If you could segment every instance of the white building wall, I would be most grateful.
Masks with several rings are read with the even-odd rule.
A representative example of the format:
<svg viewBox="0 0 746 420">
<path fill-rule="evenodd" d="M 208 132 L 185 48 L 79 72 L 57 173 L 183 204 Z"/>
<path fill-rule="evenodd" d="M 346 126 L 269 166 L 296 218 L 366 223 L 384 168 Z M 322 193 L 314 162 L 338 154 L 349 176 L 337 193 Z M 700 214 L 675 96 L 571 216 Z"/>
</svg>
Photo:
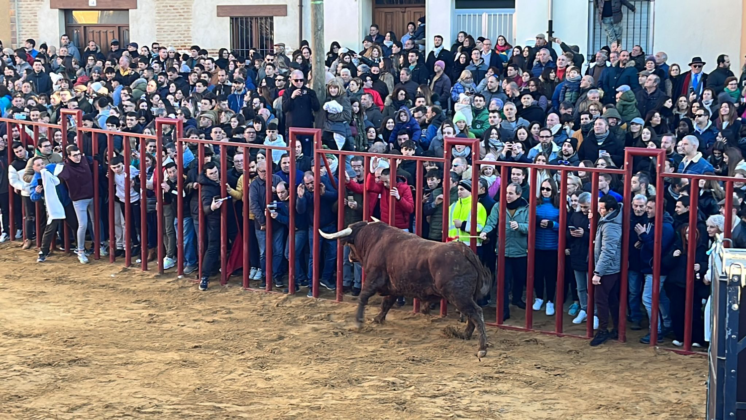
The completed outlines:
<svg viewBox="0 0 746 420">
<path fill-rule="evenodd" d="M 327 0 L 323 2 L 325 14 L 324 19 L 325 24 L 324 29 L 324 45 L 327 50 L 332 41 L 337 41 L 342 45 L 357 51 L 361 50 L 363 38 L 367 35 L 367 28 L 371 19 L 369 16 L 367 23 L 363 27 L 362 16 L 361 3 L 366 3 L 361 0 Z"/>
<path fill-rule="evenodd" d="M 532 46 L 535 44 L 535 38 L 538 33 L 546 33 L 548 24 L 549 6 L 549 0 L 516 0 L 515 11 L 514 17 L 516 26 L 516 44 L 523 46 L 527 45 Z M 576 1 L 574 0 L 558 0 L 561 1 Z"/>
<path fill-rule="evenodd" d="M 64 21 L 64 15 L 63 11 L 56 9 L 50 9 L 50 0 L 43 0 L 37 12 L 38 26 L 38 38 L 36 38 L 37 44 L 38 45 L 45 41 L 51 46 L 59 46 L 60 35 L 64 32 L 65 28 Z"/>
<path fill-rule="evenodd" d="M 131 42 L 138 42 L 140 46 L 145 45 L 149 47 L 151 43 L 157 41 L 156 28 L 156 18 L 155 1 L 138 0 L 138 9 L 129 10 L 130 36 Z"/>
<path fill-rule="evenodd" d="M 426 48 L 428 52 L 434 47 L 433 38 L 436 35 L 441 35 L 443 38 L 443 45 L 449 49 L 453 42 L 452 34 L 453 32 L 453 13 L 455 6 L 455 0 L 428 0 L 426 4 L 426 13 L 425 17 L 426 25 Z"/>
<path fill-rule="evenodd" d="M 589 39 L 588 27 L 590 18 L 589 13 L 588 0 L 555 0 L 553 6 L 553 20 L 554 36 L 558 37 L 564 42 L 569 45 L 575 45 L 579 46 L 581 53 L 585 54 Z M 558 44 L 553 44 L 557 52 L 561 54 L 561 49 Z M 545 33 L 547 28 L 542 29 Z"/>
<path fill-rule="evenodd" d="M 684 6 L 682 1 L 659 0 L 654 2 L 655 7 L 653 52 L 665 51 L 669 57 L 668 64 L 679 63 L 684 71 L 688 70 L 688 64 L 694 56 L 701 56 L 706 63 L 705 72 L 711 72 L 716 66 L 716 59 L 719 54 L 730 55 L 733 73 L 740 74 L 739 66 L 742 61 L 741 52 L 741 35 L 743 28 L 743 2 L 731 0 L 708 0 L 689 7 Z"/>
</svg>

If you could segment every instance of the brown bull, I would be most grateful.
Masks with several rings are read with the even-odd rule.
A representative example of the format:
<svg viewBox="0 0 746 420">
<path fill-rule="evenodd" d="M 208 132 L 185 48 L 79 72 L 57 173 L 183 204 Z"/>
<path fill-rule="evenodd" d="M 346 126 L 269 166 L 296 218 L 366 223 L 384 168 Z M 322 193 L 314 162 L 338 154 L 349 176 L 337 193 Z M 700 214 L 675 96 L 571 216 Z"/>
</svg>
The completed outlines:
<svg viewBox="0 0 746 420">
<path fill-rule="evenodd" d="M 466 340 L 470 339 L 476 326 L 480 335 L 478 357 L 486 356 L 487 342 L 483 314 L 476 301 L 488 293 L 491 279 L 490 272 L 483 266 L 474 252 L 467 246 L 459 242 L 442 243 L 427 240 L 380 222 L 358 222 L 335 234 L 319 233 L 327 239 L 337 239 L 350 247 L 350 260 L 362 264 L 366 280 L 360 294 L 356 320 L 358 327 L 363 323 L 364 309 L 370 297 L 377 293 L 385 297 L 381 306 L 381 311 L 374 320 L 379 323 L 383 323 L 388 312 L 399 296 L 418 299 L 426 305 L 444 298 L 458 309 L 469 321 L 465 331 L 452 334 Z"/>
</svg>

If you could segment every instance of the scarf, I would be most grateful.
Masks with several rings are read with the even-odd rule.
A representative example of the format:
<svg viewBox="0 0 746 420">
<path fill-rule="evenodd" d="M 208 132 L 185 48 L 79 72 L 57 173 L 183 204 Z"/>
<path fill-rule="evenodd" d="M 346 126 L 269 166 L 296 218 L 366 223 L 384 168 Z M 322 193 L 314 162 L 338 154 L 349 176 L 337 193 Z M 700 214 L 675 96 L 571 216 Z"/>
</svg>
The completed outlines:
<svg viewBox="0 0 746 420">
<path fill-rule="evenodd" d="M 497 177 L 497 176 L 493 174 L 494 175 L 489 176 L 483 175 L 479 178 L 485 179 L 488 183 L 488 187 L 491 186 L 496 181 Z"/>
<path fill-rule="evenodd" d="M 441 47 L 433 48 L 432 52 L 433 51 L 435 57 L 438 57 L 439 53 L 440 54 L 444 47 L 443 45 L 439 46 Z"/>
<path fill-rule="evenodd" d="M 599 135 L 600 134 L 596 134 L 596 137 L 597 143 L 599 146 L 603 144 L 604 142 L 608 137 L 610 133 L 610 131 L 607 131 L 606 133 Z"/>
<path fill-rule="evenodd" d="M 463 150 L 462 152 L 458 152 L 455 148 L 452 151 L 452 157 L 467 158 L 471 153 L 470 147 L 466 146 Z"/>
<path fill-rule="evenodd" d="M 386 47 L 391 48 L 393 44 L 393 41 L 384 41 L 383 43 Z"/>
<path fill-rule="evenodd" d="M 521 207 L 521 199 L 519 196 L 519 198 L 512 202 L 507 201 L 507 209 L 510 210 L 515 210 Z"/>
<path fill-rule="evenodd" d="M 585 136 L 586 136 L 594 126 L 593 122 L 589 122 L 591 123 L 583 124 L 581 126 L 581 131 L 584 137 Z"/>
<path fill-rule="evenodd" d="M 729 90 L 727 87 L 723 90 L 732 100 L 733 98 L 734 103 L 738 103 L 740 99 L 740 91 L 737 89 L 734 91 Z"/>
<path fill-rule="evenodd" d="M 488 145 L 492 148 L 496 149 L 497 150 L 502 150 L 504 147 L 504 143 L 499 139 L 495 139 L 489 138 L 488 141 Z"/>
</svg>

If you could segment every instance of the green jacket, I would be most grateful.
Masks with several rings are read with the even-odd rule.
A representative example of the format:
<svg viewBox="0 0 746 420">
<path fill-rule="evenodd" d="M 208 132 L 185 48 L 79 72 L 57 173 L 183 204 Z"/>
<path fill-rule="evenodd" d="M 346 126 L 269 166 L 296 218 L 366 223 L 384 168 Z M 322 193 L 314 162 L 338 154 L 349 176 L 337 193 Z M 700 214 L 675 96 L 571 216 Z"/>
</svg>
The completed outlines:
<svg viewBox="0 0 746 420">
<path fill-rule="evenodd" d="M 472 124 L 470 132 L 473 133 L 476 138 L 481 138 L 486 129 L 490 127 L 489 122 L 489 113 L 486 107 L 480 110 L 473 108 L 473 117 Z"/>
<path fill-rule="evenodd" d="M 633 92 L 630 90 L 623 93 L 620 98 L 617 102 L 617 108 L 622 118 L 622 122 L 629 123 L 633 119 L 641 116 L 639 111 L 637 107 L 637 101 L 635 96 Z"/>
<path fill-rule="evenodd" d="M 471 205 L 472 199 L 470 195 L 468 198 L 459 199 L 449 207 L 449 227 L 448 236 L 451 238 L 458 238 L 459 241 L 469 244 L 471 240 L 470 236 L 472 223 L 471 216 Z M 476 230 L 477 236 L 483 230 L 487 217 L 486 210 L 481 203 L 477 203 L 477 221 Z M 463 222 L 460 228 L 455 227 L 455 220 L 459 220 Z M 481 246 L 482 240 L 477 238 L 477 246 Z"/>
<path fill-rule="evenodd" d="M 435 198 L 444 192 L 440 187 L 432 191 L 428 200 L 423 203 L 423 214 L 427 217 L 429 217 L 429 229 L 427 238 L 437 241 L 441 241 L 442 239 L 443 203 L 435 205 Z"/>
<path fill-rule="evenodd" d="M 511 211 L 507 209 L 505 221 L 506 225 L 505 236 L 505 256 L 509 258 L 527 257 L 528 237 L 528 230 L 529 226 L 528 221 L 529 216 L 528 205 L 525 199 L 519 198 L 522 204 L 511 215 Z M 499 213 L 500 205 L 496 204 L 492 209 L 483 232 L 488 233 L 494 230 L 500 232 L 497 228 L 499 220 Z M 518 230 L 511 229 L 510 223 L 515 220 L 518 224 Z M 496 251 L 497 246 L 500 242 L 499 236 L 496 243 Z"/>
</svg>

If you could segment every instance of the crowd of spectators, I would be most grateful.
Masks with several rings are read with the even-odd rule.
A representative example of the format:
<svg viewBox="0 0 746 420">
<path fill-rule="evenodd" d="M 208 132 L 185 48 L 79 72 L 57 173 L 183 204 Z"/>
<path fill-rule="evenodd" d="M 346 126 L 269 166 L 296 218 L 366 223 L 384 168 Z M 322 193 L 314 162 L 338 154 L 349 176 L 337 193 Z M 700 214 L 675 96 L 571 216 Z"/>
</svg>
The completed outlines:
<svg viewBox="0 0 746 420">
<path fill-rule="evenodd" d="M 328 52 L 314 51 L 304 41 L 295 51 L 280 43 L 264 53 L 252 49 L 247 56 L 222 48 L 214 57 L 197 45 L 183 53 L 166 46 L 111 43 L 107 56 L 93 41 L 80 50 L 63 34 L 58 49 L 29 39 L 20 50 L 4 49 L 0 58 L 0 109 L 4 118 L 58 124 L 63 109 L 82 109 L 82 125 L 114 132 L 112 159 L 102 134 L 94 151 L 92 135 L 48 130 L 0 124 L 0 205 L 4 242 L 14 235 L 30 250 L 36 235 L 43 235 L 37 261 L 47 261 L 63 221 L 76 233 L 72 237 L 80 263 L 88 263 L 92 251 L 85 246 L 99 223 L 101 253 L 123 256 L 128 242 L 136 256 L 144 246 L 151 262 L 158 256 L 157 220 L 164 218 L 165 270 L 175 267 L 177 243 L 185 247 L 185 274 L 197 272 L 199 241 L 204 244 L 200 289 L 207 290 L 210 276 L 217 273 L 222 240 L 227 240 L 229 252 L 242 251 L 237 235 L 243 231 L 243 200 L 249 200 L 250 280 L 284 289 L 289 251 L 289 219 L 295 219 L 296 287 L 311 287 L 314 210 L 320 211 L 321 231 L 337 231 L 337 212 L 343 208 L 345 224 L 362 221 L 365 190 L 370 214 L 388 223 L 391 210 L 395 226 L 437 241 L 447 237 L 469 243 L 471 226 L 476 223 L 478 256 L 494 271 L 497 242 L 505 241 L 504 319 L 509 319 L 511 307 L 544 311 L 548 317 L 566 309 L 575 323 L 594 322 L 596 346 L 617 335 L 621 264 L 628 264 L 628 320 L 632 330 L 640 330 L 652 311 L 652 261 L 662 260 L 659 320 L 649 323 L 659 329 L 658 337 L 682 346 L 686 306 L 693 306 L 693 345 L 705 346 L 703 306 L 708 297 L 707 250 L 724 227 L 722 213 L 733 211 L 735 246 L 746 246 L 744 231 L 746 183 L 736 183 L 733 208 L 724 209 L 724 187 L 716 181 L 699 181 L 698 205 L 691 209 L 687 179 L 666 178 L 662 190 L 654 188 L 657 166 L 650 158 L 634 158 L 631 180 L 602 172 L 598 179 L 599 197 L 591 197 L 591 174 L 583 168 L 623 168 L 625 148 L 638 147 L 666 150 L 665 173 L 708 174 L 746 178 L 746 125 L 742 125 L 746 72 L 736 78 L 727 55 L 716 56 L 716 69 L 707 75 L 703 58 L 695 57 L 687 64 L 669 63 L 665 53 L 646 54 L 640 46 L 615 43 L 594 52 L 588 64 L 578 47 L 539 33 L 533 46 L 513 46 L 501 35 L 494 41 L 460 32 L 450 48 L 435 34 L 431 51 L 425 51 L 424 17 L 401 38 L 374 25 L 360 46 L 357 41 L 332 42 Z M 155 134 L 154 118 L 169 117 L 183 121 L 186 138 L 295 148 L 295 162 L 282 150 L 224 148 L 188 143 L 180 160 L 176 156 L 175 133 L 167 127 L 160 139 L 138 144 L 128 134 Z M 442 163 L 445 137 L 478 139 L 480 160 L 568 166 L 567 197 L 561 196 L 557 171 L 539 169 L 534 180 L 522 166 L 509 168 L 510 179 L 502 179 L 495 165 L 473 165 L 470 147 L 453 146 L 451 162 Z M 341 158 L 327 154 L 331 171 L 314 180 L 311 138 L 288 139 L 290 127 L 321 128 L 324 148 L 376 153 L 367 169 L 361 156 Z M 319 238 L 320 286 L 335 290 L 336 242 Z M 100 180 L 114 179 L 114 191 L 100 181 L 99 204 L 102 209 L 115 201 L 115 230 L 110 232 L 108 211 L 93 218 L 93 169 L 98 167 Z M 529 224 L 536 224 L 534 302 L 525 302 Z M 559 235 L 565 235 L 567 302 L 556 302 Z M 361 266 L 348 260 L 345 250 L 343 286 L 352 296 L 361 293 Z M 314 54 L 325 54 L 325 92 L 315 92 L 310 84 Z M 415 191 L 418 164 L 408 156 L 433 157 L 422 165 L 424 191 Z M 686 270 L 695 269 L 695 299 L 686 302 Z M 663 224 L 662 256 L 653 253 L 655 222 Z M 688 243 L 689 211 L 697 212 L 696 243 Z M 185 204 L 183 231 L 178 233 L 175 210 L 179 199 Z M 630 235 L 629 261 L 620 261 L 622 235 Z M 9 231 L 9 188 L 15 203 L 15 232 Z M 127 208 L 137 216 L 147 206 L 146 221 L 134 216 L 131 230 L 123 218 Z M 599 218 L 593 249 L 589 249 L 590 217 Z M 478 189 L 477 221 L 470 218 L 472 190 Z M 632 212 L 631 232 L 622 232 L 622 212 Z M 146 176 L 139 176 L 140 147 L 146 147 Z M 266 261 L 267 226 L 271 225 L 272 262 Z M 624 208 L 624 183 L 632 186 L 631 208 Z M 666 214 L 655 221 L 655 203 L 664 199 Z M 221 179 L 220 153 L 227 153 L 227 179 Z M 338 207 L 336 187 L 345 182 L 347 196 Z M 184 191 L 178 191 L 178 161 L 183 162 Z M 595 290 L 595 309 L 588 308 L 589 279 Z M 499 214 L 500 189 L 505 188 L 506 214 Z M 164 212 L 156 211 L 156 190 L 163 193 Z M 227 217 L 228 238 L 220 238 L 221 218 Z M 496 285 L 481 305 L 495 305 Z M 595 252 L 595 270 L 588 273 L 588 253 Z M 346 167 L 345 179 L 336 179 L 338 164 Z M 505 238 L 497 238 L 500 220 L 506 224 Z M 414 218 L 420 193 L 423 219 Z M 696 246 L 695 261 L 687 261 L 688 248 Z M 590 214 L 591 200 L 598 200 L 598 215 Z M 560 213 L 567 212 L 567 226 L 560 230 Z M 396 179 L 391 178 L 391 159 L 397 159 Z M 451 191 L 443 191 L 443 177 L 450 177 Z M 536 220 L 529 220 L 529 206 L 535 206 Z M 43 232 L 36 232 L 36 218 L 42 218 Z M 205 161 L 198 163 L 199 147 L 204 147 Z M 125 144 L 131 146 L 132 157 L 124 158 Z M 147 223 L 147 235 L 140 235 L 142 223 Z M 224 183 L 230 199 L 220 196 Z M 451 207 L 442 209 L 446 193 Z M 199 227 L 200 208 L 206 225 Z M 264 277 L 269 263 L 273 278 Z M 242 191 L 246 175 L 250 191 Z M 159 159 L 164 173 L 155 173 Z M 532 183 L 538 196 L 529 197 Z M 274 200 L 266 202 L 267 187 Z"/>
</svg>

